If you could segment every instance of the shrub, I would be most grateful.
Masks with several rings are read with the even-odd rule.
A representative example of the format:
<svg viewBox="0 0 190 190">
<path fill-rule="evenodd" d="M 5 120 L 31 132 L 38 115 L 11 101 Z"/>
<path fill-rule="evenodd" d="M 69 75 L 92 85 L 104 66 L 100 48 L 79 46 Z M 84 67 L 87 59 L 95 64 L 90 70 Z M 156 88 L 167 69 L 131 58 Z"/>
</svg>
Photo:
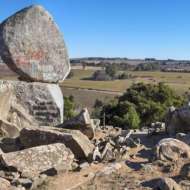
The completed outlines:
<svg viewBox="0 0 190 190">
<path fill-rule="evenodd" d="M 67 120 L 75 116 L 75 107 L 76 107 L 75 105 L 73 96 L 68 96 L 70 97 L 64 96 L 64 120 Z"/>
<path fill-rule="evenodd" d="M 156 85 L 152 84 L 147 84 L 139 83 L 137 84 L 133 84 L 123 95 L 108 103 L 100 106 L 99 107 L 102 116 L 105 111 L 106 120 L 106 124 L 120 127 L 125 128 L 138 128 L 141 126 L 145 126 L 149 125 L 153 122 L 160 121 L 164 121 L 165 115 L 167 113 L 169 106 L 173 106 L 177 107 L 182 106 L 185 100 L 183 97 L 179 96 L 168 86 L 162 83 Z"/>
</svg>

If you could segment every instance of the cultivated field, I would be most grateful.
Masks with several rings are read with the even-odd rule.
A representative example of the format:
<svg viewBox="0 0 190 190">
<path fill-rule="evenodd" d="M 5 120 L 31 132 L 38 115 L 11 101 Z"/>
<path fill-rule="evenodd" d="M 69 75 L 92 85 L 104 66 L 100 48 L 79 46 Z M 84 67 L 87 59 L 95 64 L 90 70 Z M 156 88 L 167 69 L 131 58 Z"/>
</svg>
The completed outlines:
<svg viewBox="0 0 190 190">
<path fill-rule="evenodd" d="M 60 86 L 76 88 L 88 89 L 92 89 L 104 91 L 116 92 L 121 93 L 125 91 L 132 83 L 142 82 L 147 83 L 153 83 L 164 82 L 173 88 L 179 93 L 184 93 L 189 90 L 190 86 L 190 74 L 188 73 L 181 73 L 161 72 L 139 72 L 141 71 L 130 72 L 134 78 L 130 79 L 123 80 L 105 81 L 99 81 L 85 80 L 88 78 L 93 75 L 94 70 L 73 70 L 74 74 L 74 78 L 65 80 L 63 84 Z"/>
<path fill-rule="evenodd" d="M 148 83 L 153 83 L 164 82 L 168 85 L 172 87 L 177 93 L 182 94 L 186 92 L 190 92 L 190 73 L 181 73 L 159 72 L 142 72 L 138 71 L 134 72 L 130 72 L 134 78 L 125 80 L 103 81 L 97 81 L 87 80 L 96 70 L 84 70 L 78 69 L 80 70 L 74 69 L 74 77 L 70 79 L 65 80 L 64 83 L 60 84 L 63 90 L 65 96 L 73 95 L 80 106 L 81 107 L 87 106 L 87 107 L 91 108 L 94 103 L 96 99 L 107 100 L 111 99 L 116 96 L 121 94 L 126 91 L 127 88 L 133 83 L 141 82 Z"/>
</svg>

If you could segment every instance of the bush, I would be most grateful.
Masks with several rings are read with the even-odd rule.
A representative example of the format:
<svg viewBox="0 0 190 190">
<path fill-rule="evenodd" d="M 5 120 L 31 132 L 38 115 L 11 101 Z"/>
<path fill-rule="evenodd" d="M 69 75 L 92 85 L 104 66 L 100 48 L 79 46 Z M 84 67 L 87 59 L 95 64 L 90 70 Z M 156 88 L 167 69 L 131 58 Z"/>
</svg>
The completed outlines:
<svg viewBox="0 0 190 190">
<path fill-rule="evenodd" d="M 116 75 L 118 71 L 117 66 L 114 64 L 110 64 L 106 66 L 105 70 L 106 74 L 110 76 L 112 78 L 110 79 L 115 79 L 116 77 Z"/>
<path fill-rule="evenodd" d="M 149 125 L 153 122 L 160 121 L 164 121 L 165 115 L 167 113 L 169 106 L 173 106 L 177 107 L 182 106 L 185 100 L 181 96 L 177 96 L 173 90 L 168 86 L 162 83 L 156 84 L 158 85 L 148 84 L 139 83 L 137 84 L 133 84 L 123 95 L 108 103 L 109 104 L 100 105 L 99 109 L 101 109 L 99 116 L 105 112 L 106 120 L 106 124 L 120 127 L 125 128 L 138 128 L 141 126 L 145 126 Z"/>
<path fill-rule="evenodd" d="M 137 129 L 139 128 L 140 120 L 138 113 L 136 111 L 135 106 L 130 103 L 126 101 L 127 102 L 124 102 L 118 105 L 119 106 L 123 107 L 124 106 L 126 111 L 124 112 L 126 113 L 115 115 L 113 118 L 113 123 L 114 125 L 122 128 L 125 129 L 131 128 L 132 129 Z"/>
<path fill-rule="evenodd" d="M 73 96 L 68 96 L 70 97 L 64 96 L 64 120 L 66 120 L 70 119 L 75 116 L 75 107 L 76 107 L 75 105 Z"/>
<path fill-rule="evenodd" d="M 160 69 L 160 64 L 156 62 L 150 62 L 148 63 L 142 63 L 136 66 L 135 70 L 138 71 L 159 71 Z"/>
<path fill-rule="evenodd" d="M 118 79 L 123 80 L 132 78 L 132 75 L 125 72 L 121 74 L 120 74 L 118 78 Z"/>
<path fill-rule="evenodd" d="M 111 77 L 110 76 L 106 74 L 106 72 L 102 70 L 97 70 L 99 71 L 95 71 L 92 77 L 93 80 L 100 81 L 107 81 L 111 80 Z"/>
</svg>

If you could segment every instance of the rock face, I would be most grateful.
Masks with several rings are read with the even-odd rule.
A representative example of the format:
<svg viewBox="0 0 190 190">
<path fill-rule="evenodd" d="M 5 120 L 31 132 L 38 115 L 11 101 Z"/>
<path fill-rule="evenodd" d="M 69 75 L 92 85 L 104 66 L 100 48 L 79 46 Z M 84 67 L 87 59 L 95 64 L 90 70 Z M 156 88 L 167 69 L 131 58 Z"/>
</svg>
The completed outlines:
<svg viewBox="0 0 190 190">
<path fill-rule="evenodd" d="M 63 122 L 63 96 L 59 86 L 55 84 L 33 83 L 29 83 L 17 81 L 0 81 L 0 118 L 8 121 L 14 124 L 20 128 L 27 127 L 33 125 L 40 126 L 53 125 L 57 125 Z"/>
<path fill-rule="evenodd" d="M 185 159 L 189 159 L 190 157 L 190 147 L 186 144 L 183 142 L 176 139 L 170 138 L 165 138 L 167 139 L 162 139 L 156 146 L 156 159 L 164 161 L 175 162 Z"/>
<path fill-rule="evenodd" d="M 68 74 L 70 70 L 70 65 L 66 47 L 62 35 L 57 26 L 54 22 L 52 17 L 45 9 L 40 6 L 31 6 L 18 12 L 3 22 L 0 26 L 0 56 L 2 60 L 1 62 L 5 63 L 10 69 L 10 73 L 14 72 L 18 74 L 23 80 L 32 81 L 53 82 L 57 82 L 65 79 Z M 5 75 L 1 71 L 1 76 Z M 5 65 L 5 71 L 7 68 Z"/>
<path fill-rule="evenodd" d="M 71 149 L 77 159 L 86 159 L 91 160 L 92 154 L 94 147 L 87 137 L 84 135 L 79 131 L 75 131 L 60 129 L 52 128 L 38 129 L 40 128 L 33 129 L 29 129 L 25 128 L 21 131 L 20 136 L 20 140 L 22 145 L 26 148 L 35 146 L 44 145 L 55 143 L 64 143 L 67 147 Z"/>
<path fill-rule="evenodd" d="M 57 143 L 52 145 L 40 146 L 31 148 L 20 151 L 15 152 L 7 153 L 6 154 L 2 153 L 0 158 L 1 166 L 9 169 L 10 170 L 15 170 L 21 173 L 22 177 L 33 178 L 37 176 L 41 173 L 43 173 L 47 172 L 52 169 L 58 171 L 68 170 L 71 169 L 71 166 L 73 162 L 74 156 L 71 151 L 62 144 Z"/>
<path fill-rule="evenodd" d="M 167 117 L 166 128 L 167 131 L 171 136 L 176 134 L 177 133 L 185 133 L 190 132 L 190 106 L 186 106 L 188 107 L 184 107 L 174 110 L 173 112 L 169 112 Z"/>
<path fill-rule="evenodd" d="M 94 121 L 90 119 L 90 116 L 87 108 L 84 108 L 80 113 L 80 114 L 73 118 L 67 121 L 66 121 L 62 124 L 57 127 L 64 128 L 74 130 L 79 130 L 84 134 L 90 139 L 92 139 L 94 136 L 94 130 L 95 128 Z"/>
</svg>

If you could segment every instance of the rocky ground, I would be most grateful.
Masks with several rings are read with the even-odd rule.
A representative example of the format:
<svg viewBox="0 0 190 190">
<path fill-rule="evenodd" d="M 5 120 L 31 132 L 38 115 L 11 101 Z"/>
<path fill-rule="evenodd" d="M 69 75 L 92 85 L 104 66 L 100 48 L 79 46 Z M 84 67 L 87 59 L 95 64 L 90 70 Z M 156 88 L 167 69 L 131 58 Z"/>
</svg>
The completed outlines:
<svg viewBox="0 0 190 190">
<path fill-rule="evenodd" d="M 53 177 L 50 177 L 48 181 L 43 185 L 42 184 L 41 190 L 49 190 L 53 189 L 58 190 L 96 190 L 105 190 L 109 189 L 118 190 L 126 190 L 130 189 L 133 190 L 158 189 L 156 186 L 159 182 L 162 177 L 165 179 L 169 178 L 173 178 L 178 181 L 182 178 L 176 174 L 176 170 L 172 168 L 169 163 L 164 166 L 154 161 L 154 153 L 155 153 L 153 149 L 160 139 L 168 137 L 162 133 L 151 136 L 148 136 L 147 132 L 136 131 L 132 135 L 140 139 L 141 143 L 136 146 L 130 148 L 124 158 L 117 158 L 110 161 L 102 161 L 98 163 L 94 162 L 90 163 L 83 163 L 79 170 L 70 172 Z M 96 135 L 100 138 L 106 138 L 105 131 L 107 135 L 111 132 L 108 130 L 99 130 Z M 118 132 L 112 129 L 112 133 L 117 133 Z M 166 187 L 162 188 L 159 189 L 165 189 L 169 189 Z"/>
</svg>

